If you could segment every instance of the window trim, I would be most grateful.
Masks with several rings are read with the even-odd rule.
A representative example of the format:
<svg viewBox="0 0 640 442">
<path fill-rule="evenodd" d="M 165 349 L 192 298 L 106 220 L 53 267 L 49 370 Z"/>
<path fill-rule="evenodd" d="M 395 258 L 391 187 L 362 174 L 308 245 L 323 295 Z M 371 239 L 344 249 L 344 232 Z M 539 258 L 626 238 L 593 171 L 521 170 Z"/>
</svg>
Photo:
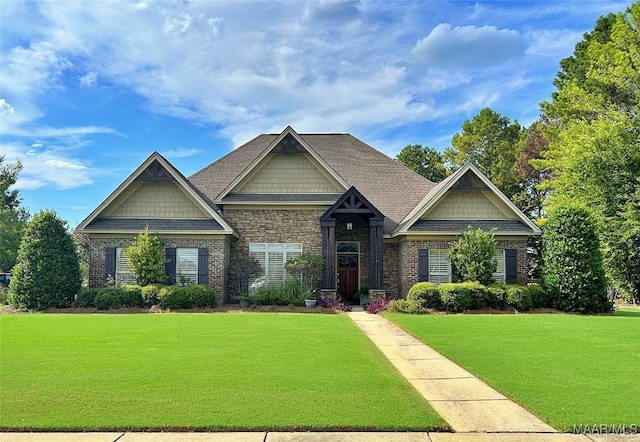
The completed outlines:
<svg viewBox="0 0 640 442">
<path fill-rule="evenodd" d="M 435 284 L 446 283 L 450 283 L 452 280 L 452 268 L 450 259 L 448 257 L 448 249 L 433 249 L 429 248 L 428 251 L 428 261 L 429 267 L 428 271 L 429 277 L 429 281 Z M 447 273 L 441 272 L 434 273 L 431 269 L 435 267 L 435 263 L 441 264 L 442 258 L 442 254 L 444 254 L 444 259 L 447 265 Z M 442 276 L 446 276 L 446 280 L 442 280 Z"/>
<path fill-rule="evenodd" d="M 263 287 L 281 287 L 287 277 L 285 265 L 287 261 L 303 254 L 303 243 L 249 243 L 249 255 L 257 258 L 263 273 L 250 282 L 250 286 L 261 278 L 264 278 L 264 282 Z M 278 284 L 277 275 L 273 275 L 273 280 L 270 279 L 270 268 L 278 268 L 281 263 L 282 273 L 281 284 Z M 282 253 L 282 262 L 270 263 L 270 253 Z M 262 259 L 255 254 L 264 254 L 264 259 Z"/>
<path fill-rule="evenodd" d="M 134 285 L 137 281 L 135 276 L 130 270 L 128 259 L 124 251 L 126 249 L 122 247 L 116 247 L 115 276 L 115 284 L 117 287 L 123 285 Z M 123 266 L 124 262 L 127 264 Z M 124 266 L 127 269 L 123 269 Z"/>
<path fill-rule="evenodd" d="M 495 254 L 493 258 L 498 264 L 496 271 L 492 274 L 492 278 L 495 283 L 505 283 L 506 279 L 506 262 L 505 249 L 497 249 Z M 500 263 L 502 265 L 500 268 Z"/>
<path fill-rule="evenodd" d="M 176 261 L 176 284 L 183 287 L 198 284 L 199 260 L 198 258 L 199 254 L 199 248 L 195 247 L 176 247 L 175 259 Z M 192 270 L 191 269 L 187 272 L 180 268 L 181 260 L 181 252 L 185 254 L 188 250 L 193 255 L 194 261 L 188 261 L 184 260 L 184 256 L 182 257 L 185 262 L 193 262 L 196 268 Z"/>
</svg>

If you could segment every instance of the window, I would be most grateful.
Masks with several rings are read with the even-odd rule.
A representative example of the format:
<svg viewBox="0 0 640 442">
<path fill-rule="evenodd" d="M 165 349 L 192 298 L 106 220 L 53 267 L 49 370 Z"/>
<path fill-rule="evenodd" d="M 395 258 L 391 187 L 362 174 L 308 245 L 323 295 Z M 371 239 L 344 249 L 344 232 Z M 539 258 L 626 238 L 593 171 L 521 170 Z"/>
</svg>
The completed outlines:
<svg viewBox="0 0 640 442">
<path fill-rule="evenodd" d="M 302 254 L 302 244 L 298 243 L 253 243 L 249 245 L 250 255 L 256 258 L 260 264 L 263 274 L 253 281 L 251 285 L 254 290 L 263 287 L 282 287 L 286 276 L 285 265 L 288 260 L 298 257 Z"/>
<path fill-rule="evenodd" d="M 183 286 L 198 284 L 198 248 L 176 248 L 176 284 Z"/>
<path fill-rule="evenodd" d="M 429 249 L 429 280 L 435 284 L 451 282 L 451 265 L 448 256 L 448 249 Z"/>
<path fill-rule="evenodd" d="M 494 256 L 493 260 L 497 263 L 497 267 L 496 271 L 492 275 L 494 282 L 499 283 L 505 283 L 505 250 L 498 250 Z"/>
<path fill-rule="evenodd" d="M 125 284 L 135 284 L 136 280 L 135 276 L 130 271 L 129 267 L 129 263 L 123 248 L 116 248 L 116 285 L 119 286 Z"/>
</svg>

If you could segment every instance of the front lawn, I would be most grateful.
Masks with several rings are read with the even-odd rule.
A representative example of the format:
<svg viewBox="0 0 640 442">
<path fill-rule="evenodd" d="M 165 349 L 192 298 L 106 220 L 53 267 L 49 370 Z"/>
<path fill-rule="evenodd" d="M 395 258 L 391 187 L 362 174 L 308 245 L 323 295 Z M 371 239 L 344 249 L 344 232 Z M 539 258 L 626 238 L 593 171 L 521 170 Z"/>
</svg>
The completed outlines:
<svg viewBox="0 0 640 442">
<path fill-rule="evenodd" d="M 428 405 L 396 371 L 377 349 L 345 315 L 250 313 L 217 313 L 213 314 L 148 314 L 132 315 L 110 314 L 34 314 L 0 315 L 0 429 L 71 430 L 179 429 L 190 430 L 325 430 L 334 429 L 427 430 L 447 426 Z"/>
<path fill-rule="evenodd" d="M 417 337 L 560 430 L 572 431 L 575 425 L 640 425 L 640 396 L 637 391 L 640 377 L 640 310 L 622 309 L 613 315 L 591 316 L 559 314 L 502 315 L 421 315 L 385 314 L 386 317 Z"/>
</svg>

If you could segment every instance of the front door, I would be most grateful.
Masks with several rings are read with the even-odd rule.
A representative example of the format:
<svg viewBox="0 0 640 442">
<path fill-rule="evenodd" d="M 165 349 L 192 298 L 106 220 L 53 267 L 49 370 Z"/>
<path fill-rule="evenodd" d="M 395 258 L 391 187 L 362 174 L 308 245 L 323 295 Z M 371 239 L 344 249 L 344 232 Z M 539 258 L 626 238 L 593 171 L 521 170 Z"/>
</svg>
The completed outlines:
<svg viewBox="0 0 640 442">
<path fill-rule="evenodd" d="M 359 270 L 358 253 L 338 253 L 338 292 L 346 302 L 353 302 L 353 296 L 358 291 L 359 279 L 358 268 Z"/>
</svg>

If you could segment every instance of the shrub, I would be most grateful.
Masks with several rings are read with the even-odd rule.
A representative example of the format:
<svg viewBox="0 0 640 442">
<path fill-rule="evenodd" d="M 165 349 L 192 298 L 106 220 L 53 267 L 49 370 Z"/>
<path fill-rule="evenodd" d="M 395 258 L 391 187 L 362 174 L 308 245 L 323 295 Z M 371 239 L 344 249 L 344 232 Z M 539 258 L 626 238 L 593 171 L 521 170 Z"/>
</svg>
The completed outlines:
<svg viewBox="0 0 640 442">
<path fill-rule="evenodd" d="M 553 301 L 551 296 L 547 292 L 544 288 L 538 285 L 530 285 L 526 287 L 531 295 L 532 300 L 533 308 L 549 308 L 553 307 Z"/>
<path fill-rule="evenodd" d="M 437 286 L 430 282 L 419 282 L 412 286 L 407 295 L 407 300 L 410 301 L 419 302 L 422 307 L 439 309 L 442 308 L 440 293 Z"/>
<path fill-rule="evenodd" d="M 250 300 L 251 304 L 256 305 L 287 305 L 284 294 L 280 289 L 271 287 L 267 287 L 259 289 L 252 295 Z"/>
<path fill-rule="evenodd" d="M 123 307 L 139 307 L 143 306 L 143 299 L 141 293 L 141 287 L 137 285 L 125 285 L 120 287 L 120 291 L 121 303 Z"/>
<path fill-rule="evenodd" d="M 207 285 L 201 284 L 197 284 L 188 286 L 183 289 L 189 297 L 193 307 L 197 307 L 201 308 L 206 307 L 216 307 L 217 303 L 215 290 L 211 287 Z"/>
<path fill-rule="evenodd" d="M 321 255 L 305 253 L 298 257 L 288 260 L 285 267 L 287 271 L 293 273 L 296 277 L 300 279 L 302 287 L 305 289 L 313 290 L 317 283 L 321 277 L 323 265 L 323 260 Z"/>
<path fill-rule="evenodd" d="M 478 308 L 490 308 L 502 310 L 506 309 L 507 303 L 507 291 L 505 285 L 501 284 L 494 284 L 492 285 L 486 288 L 486 289 L 481 297 Z"/>
<path fill-rule="evenodd" d="M 519 311 L 526 311 L 530 310 L 533 306 L 532 298 L 531 293 L 526 286 L 517 285 L 513 284 L 507 284 L 506 287 L 506 296 L 507 306 L 515 309 Z"/>
<path fill-rule="evenodd" d="M 99 289 L 82 289 L 76 297 L 73 303 L 73 307 L 84 308 L 95 307 L 95 298 L 99 292 Z"/>
<path fill-rule="evenodd" d="M 143 286 L 151 284 L 158 284 L 166 282 L 167 278 L 164 268 L 164 266 L 167 261 L 163 256 L 163 249 L 160 237 L 156 234 L 149 235 L 148 228 L 145 228 L 145 230 L 139 233 L 133 241 L 131 245 L 125 249 L 125 254 L 129 262 L 131 271 L 136 277 L 136 281 Z"/>
<path fill-rule="evenodd" d="M 389 301 L 385 299 L 381 299 L 370 303 L 366 306 L 366 312 L 370 314 L 377 314 L 387 309 L 389 302 Z"/>
<path fill-rule="evenodd" d="M 288 304 L 302 305 L 306 296 L 310 294 L 309 291 L 304 289 L 303 284 L 301 279 L 297 278 L 288 278 L 285 282 L 282 289 L 282 295 L 284 299 L 288 300 Z"/>
<path fill-rule="evenodd" d="M 543 265 L 542 276 L 543 286 L 553 298 L 554 306 L 560 310 L 587 313 L 607 311 L 611 309 L 611 304 L 607 297 L 606 282 L 600 245 L 594 222 L 586 209 L 572 206 L 563 206 L 551 213 L 543 233 Z"/>
<path fill-rule="evenodd" d="M 321 296 L 317 303 L 320 307 L 329 308 L 338 311 L 348 312 L 352 310 L 351 305 L 345 303 L 343 300 L 334 298 L 327 297 Z"/>
<path fill-rule="evenodd" d="M 452 264 L 456 269 L 459 276 L 463 282 L 471 281 L 475 281 L 488 286 L 492 281 L 492 274 L 497 270 L 497 264 L 494 258 L 496 251 L 496 243 L 493 234 L 484 232 L 481 228 L 475 229 L 470 226 L 461 236 L 449 249 L 449 257 Z"/>
<path fill-rule="evenodd" d="M 415 300 L 405 299 L 407 300 L 399 299 L 391 300 L 388 304 L 388 310 L 394 312 L 414 314 L 422 314 L 427 313 L 427 310 L 424 308 L 420 299 Z"/>
<path fill-rule="evenodd" d="M 96 308 L 100 310 L 118 309 L 124 307 L 139 307 L 143 305 L 140 286 L 128 285 L 130 286 L 114 287 L 110 287 L 96 290 L 96 294 L 93 302 Z"/>
<path fill-rule="evenodd" d="M 149 284 L 141 288 L 141 294 L 143 301 L 144 305 L 148 306 L 148 307 L 159 304 L 159 291 L 166 285 L 160 284 Z"/>
<path fill-rule="evenodd" d="M 187 309 L 193 307 L 193 305 L 190 297 L 184 288 L 177 286 L 165 286 L 160 290 L 158 295 L 161 309 Z"/>
<path fill-rule="evenodd" d="M 51 307 L 68 307 L 73 302 L 81 287 L 81 274 L 76 247 L 73 240 L 66 227 L 66 222 L 57 217 L 54 211 L 42 211 L 35 215 L 27 225 L 24 232 L 18 252 L 17 262 L 12 271 L 13 275 L 9 285 L 9 302 L 16 307 L 34 309 L 45 309 Z"/>
<path fill-rule="evenodd" d="M 460 312 L 478 308 L 485 295 L 486 287 L 477 282 L 465 282 L 461 283 L 444 283 L 437 286 L 440 292 L 442 305 L 446 311 L 455 312 Z"/>
<path fill-rule="evenodd" d="M 0 305 L 4 305 L 8 303 L 8 288 L 4 286 L 0 286 Z"/>
<path fill-rule="evenodd" d="M 120 289 L 116 288 L 106 288 L 99 290 L 94 299 L 94 305 L 98 310 L 102 310 L 117 309 L 122 307 L 122 305 L 120 293 Z"/>
</svg>

